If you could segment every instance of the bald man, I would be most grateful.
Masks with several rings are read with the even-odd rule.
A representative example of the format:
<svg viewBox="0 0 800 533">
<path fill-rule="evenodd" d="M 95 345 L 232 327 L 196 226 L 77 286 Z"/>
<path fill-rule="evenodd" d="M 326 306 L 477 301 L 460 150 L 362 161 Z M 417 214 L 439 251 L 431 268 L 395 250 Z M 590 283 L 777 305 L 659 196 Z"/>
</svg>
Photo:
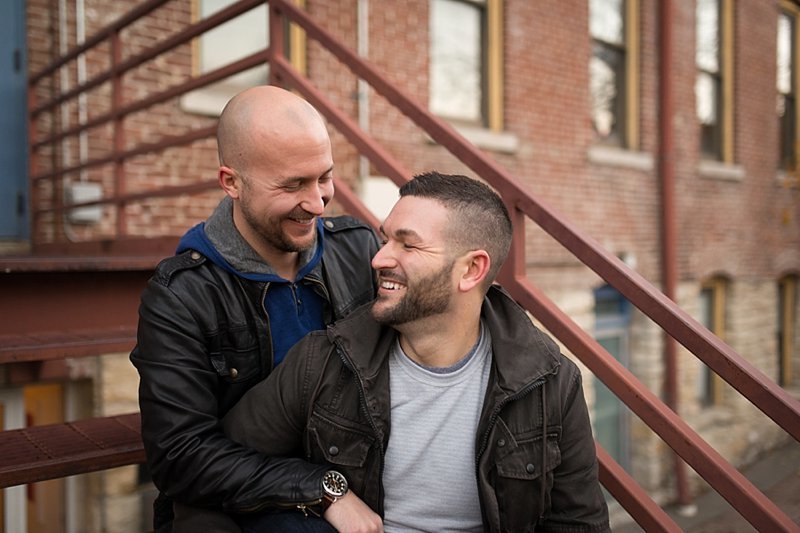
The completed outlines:
<svg viewBox="0 0 800 533">
<path fill-rule="evenodd" d="M 321 218 L 334 193 L 332 145 L 324 121 L 310 103 L 278 87 L 262 86 L 245 90 L 230 101 L 220 116 L 217 136 L 219 155 L 218 179 L 225 196 L 208 219 L 189 230 L 180 241 L 176 254 L 160 263 L 142 295 L 137 344 L 130 357 L 140 376 L 139 400 L 142 417 L 142 436 L 152 479 L 161 493 L 154 506 L 155 532 L 172 531 L 173 503 L 236 512 L 287 501 L 322 502 L 322 480 L 328 469 L 298 459 L 267 458 L 226 438 L 219 421 L 245 392 L 268 375 L 290 348 L 308 332 L 320 329 L 374 298 L 376 287 L 370 264 L 379 244 L 370 227 L 350 217 Z"/>
</svg>

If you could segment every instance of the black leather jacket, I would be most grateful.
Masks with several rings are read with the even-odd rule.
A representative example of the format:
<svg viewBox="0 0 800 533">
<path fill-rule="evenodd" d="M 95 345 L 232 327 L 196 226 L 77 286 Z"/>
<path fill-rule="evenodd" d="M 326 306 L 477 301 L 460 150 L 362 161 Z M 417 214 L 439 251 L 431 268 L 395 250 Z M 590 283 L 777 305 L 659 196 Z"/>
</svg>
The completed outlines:
<svg viewBox="0 0 800 533">
<path fill-rule="evenodd" d="M 140 375 L 139 399 L 142 416 L 142 436 L 153 481 L 160 491 L 178 502 L 220 509 L 223 502 L 281 501 L 305 496 L 319 498 L 320 467 L 294 459 L 270 459 L 229 440 L 222 432 L 221 418 L 247 390 L 267 376 L 273 367 L 269 319 L 263 303 L 269 284 L 240 278 L 220 268 L 198 252 L 191 250 L 161 261 L 142 295 L 137 346 L 130 356 Z M 303 279 L 327 299 L 326 323 L 342 317 L 375 297 L 375 277 L 369 262 L 379 246 L 373 231 L 350 216 L 325 219 L 325 246 L 321 266 Z"/>
<path fill-rule="evenodd" d="M 598 482 L 596 453 L 579 371 L 575 364 L 560 354 L 557 345 L 533 325 L 524 311 L 501 289 L 492 286 L 483 305 L 482 316 L 492 338 L 493 365 L 475 439 L 479 495 L 485 530 L 494 532 L 557 531 L 608 531 L 608 513 Z M 235 440 L 271 455 L 300 455 L 315 463 L 328 465 L 345 474 L 352 489 L 374 510 L 383 516 L 382 465 L 391 430 L 388 352 L 397 335 L 394 330 L 376 324 L 366 306 L 323 331 L 311 333 L 291 349 L 284 363 L 264 382 L 253 388 L 224 418 L 225 431 Z M 298 506 L 314 503 L 297 499 Z"/>
</svg>

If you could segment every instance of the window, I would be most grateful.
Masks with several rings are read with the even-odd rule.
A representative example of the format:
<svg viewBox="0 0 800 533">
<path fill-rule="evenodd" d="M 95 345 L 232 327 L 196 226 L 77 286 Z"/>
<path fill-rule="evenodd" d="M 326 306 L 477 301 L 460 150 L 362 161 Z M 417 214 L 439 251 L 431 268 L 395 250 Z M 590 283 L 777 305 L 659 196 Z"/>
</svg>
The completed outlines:
<svg viewBox="0 0 800 533">
<path fill-rule="evenodd" d="M 702 285 L 700 296 L 700 322 L 719 338 L 725 340 L 725 313 L 727 286 L 727 281 L 720 277 L 714 277 Z M 704 407 L 718 404 L 721 400 L 721 379 L 707 366 L 701 362 L 700 373 L 698 381 L 698 399 Z"/>
<path fill-rule="evenodd" d="M 630 469 L 629 433 L 629 413 L 623 402 L 598 379 L 594 377 L 594 409 L 593 428 L 595 439 L 623 468 Z M 627 368 L 629 364 L 629 331 L 631 316 L 631 305 L 616 289 L 608 284 L 595 290 L 595 338 L 604 349 Z"/>
<path fill-rule="evenodd" d="M 193 53 L 194 65 L 194 75 L 200 75 L 218 69 L 268 47 L 269 42 L 268 27 L 268 4 L 262 4 L 201 35 L 194 43 Z M 231 97 L 247 87 L 268 83 L 268 66 L 265 64 L 231 76 L 219 82 L 186 94 L 181 101 L 183 108 L 187 111 L 217 116 Z M 285 49 L 293 65 L 301 72 L 305 71 L 304 37 L 299 29 L 294 25 L 287 27 Z M 235 3 L 237 0 L 193 0 L 193 17 L 195 21 L 204 19 Z M 303 5 L 304 0 L 294 0 L 299 5 Z"/>
<path fill-rule="evenodd" d="M 599 143 L 619 146 L 634 150 L 639 148 L 639 83 L 638 54 L 639 0 L 589 0 L 589 23 L 593 49 L 590 66 L 591 117 L 596 139 Z"/>
<path fill-rule="evenodd" d="M 786 276 L 779 281 L 778 288 L 777 331 L 778 363 L 778 383 L 782 386 L 787 386 L 791 384 L 793 379 L 793 362 L 795 350 L 798 295 L 798 276 Z"/>
<path fill-rule="evenodd" d="M 733 162 L 733 119 L 732 94 L 733 90 L 732 61 L 732 7 L 731 0 L 697 0 L 696 9 L 696 43 L 695 58 L 697 71 L 695 84 L 696 112 L 700 128 L 700 147 L 701 157 L 731 163 Z"/>
<path fill-rule="evenodd" d="M 778 18 L 776 55 L 777 63 L 777 77 L 776 81 L 777 95 L 777 112 L 779 124 L 780 139 L 779 144 L 779 168 L 789 171 L 796 171 L 797 155 L 797 135 L 798 111 L 796 103 L 797 86 L 798 82 L 796 72 L 796 52 L 798 44 L 797 37 L 797 18 L 800 11 L 796 5 L 785 2 Z"/>
<path fill-rule="evenodd" d="M 465 125 L 484 127 L 496 131 L 503 130 L 502 101 L 502 0 L 430 0 L 430 68 L 429 107 L 432 112 L 448 120 Z"/>
</svg>

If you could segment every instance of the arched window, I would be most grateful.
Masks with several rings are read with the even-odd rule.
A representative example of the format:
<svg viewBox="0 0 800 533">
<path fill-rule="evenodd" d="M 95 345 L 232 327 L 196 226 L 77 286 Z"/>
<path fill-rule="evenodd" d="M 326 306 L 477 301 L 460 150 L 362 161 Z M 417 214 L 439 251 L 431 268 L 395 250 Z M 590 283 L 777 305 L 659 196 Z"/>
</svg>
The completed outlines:
<svg viewBox="0 0 800 533">
<path fill-rule="evenodd" d="M 726 328 L 726 313 L 728 282 L 725 278 L 718 276 L 705 281 L 701 288 L 699 305 L 700 309 L 699 321 L 720 339 L 725 340 Z M 701 361 L 701 366 L 698 381 L 698 398 L 702 405 L 707 406 L 715 405 L 721 403 L 721 378 Z"/>
</svg>

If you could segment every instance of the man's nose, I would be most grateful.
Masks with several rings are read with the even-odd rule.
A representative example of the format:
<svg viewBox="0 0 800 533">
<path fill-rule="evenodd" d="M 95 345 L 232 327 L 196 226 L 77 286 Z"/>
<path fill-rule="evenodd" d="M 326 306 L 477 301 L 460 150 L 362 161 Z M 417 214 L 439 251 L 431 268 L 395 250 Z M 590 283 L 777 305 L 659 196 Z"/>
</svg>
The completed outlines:
<svg viewBox="0 0 800 533">
<path fill-rule="evenodd" d="M 371 264 L 373 269 L 376 271 L 395 268 L 396 264 L 391 254 L 389 245 L 383 245 L 377 252 L 373 258 Z"/>
<path fill-rule="evenodd" d="M 316 184 L 306 188 L 303 198 L 300 205 L 307 212 L 316 216 L 321 216 L 327 203 L 330 201 L 333 192 L 332 185 L 329 187 L 324 184 Z"/>
</svg>

